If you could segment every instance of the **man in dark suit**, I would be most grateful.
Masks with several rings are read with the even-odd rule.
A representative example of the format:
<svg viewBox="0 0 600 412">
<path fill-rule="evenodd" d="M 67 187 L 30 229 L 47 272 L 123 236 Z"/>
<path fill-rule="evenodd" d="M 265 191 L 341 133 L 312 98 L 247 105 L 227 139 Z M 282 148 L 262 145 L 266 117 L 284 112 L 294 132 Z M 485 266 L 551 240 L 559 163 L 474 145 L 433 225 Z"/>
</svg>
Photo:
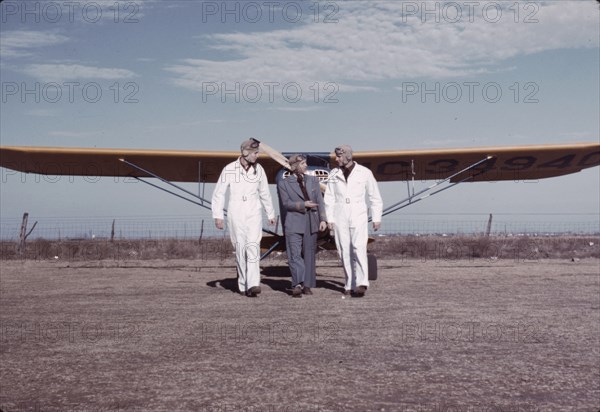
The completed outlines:
<svg viewBox="0 0 600 412">
<path fill-rule="evenodd" d="M 325 208 L 318 179 L 314 176 L 306 175 L 307 166 L 306 157 L 300 154 L 290 155 L 289 162 L 292 173 L 286 178 L 280 180 L 277 186 L 285 236 L 288 257 L 292 278 L 292 297 L 302 297 L 302 294 L 312 295 L 311 288 L 316 287 L 316 273 L 315 262 L 317 234 L 327 228 L 327 221 L 325 213 Z"/>
</svg>

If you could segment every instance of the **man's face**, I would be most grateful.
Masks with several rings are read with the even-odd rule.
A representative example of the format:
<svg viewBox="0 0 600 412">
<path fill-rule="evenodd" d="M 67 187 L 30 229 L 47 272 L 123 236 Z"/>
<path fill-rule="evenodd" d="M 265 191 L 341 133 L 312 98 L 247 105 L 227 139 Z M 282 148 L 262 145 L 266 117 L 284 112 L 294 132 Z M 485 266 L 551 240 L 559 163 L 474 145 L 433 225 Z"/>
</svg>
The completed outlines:
<svg viewBox="0 0 600 412">
<path fill-rule="evenodd" d="M 303 174 L 306 172 L 307 168 L 307 162 L 306 160 L 302 160 L 296 167 L 296 173 L 299 174 Z"/>
<path fill-rule="evenodd" d="M 344 167 L 350 163 L 350 160 L 346 158 L 345 154 L 343 153 L 338 154 L 336 151 L 336 161 L 339 167 Z"/>
<path fill-rule="evenodd" d="M 255 151 L 251 151 L 249 155 L 246 157 L 246 161 L 251 164 L 254 164 L 259 156 L 259 151 L 257 150 Z"/>
</svg>

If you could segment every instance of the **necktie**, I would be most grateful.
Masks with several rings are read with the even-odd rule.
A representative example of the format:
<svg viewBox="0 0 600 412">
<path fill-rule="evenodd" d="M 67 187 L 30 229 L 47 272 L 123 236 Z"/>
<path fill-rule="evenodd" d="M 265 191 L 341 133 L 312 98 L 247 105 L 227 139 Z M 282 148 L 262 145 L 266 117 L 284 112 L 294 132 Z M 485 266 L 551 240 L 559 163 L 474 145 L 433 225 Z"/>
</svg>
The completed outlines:
<svg viewBox="0 0 600 412">
<path fill-rule="evenodd" d="M 343 168 L 343 172 L 346 182 L 348 181 L 349 176 L 351 172 L 351 171 L 346 168 Z"/>
<path fill-rule="evenodd" d="M 354 163 L 349 167 L 345 167 L 343 168 L 343 172 L 346 182 L 348 182 L 349 175 L 350 175 L 355 165 Z"/>
<path fill-rule="evenodd" d="M 297 176 L 297 180 L 304 197 L 305 201 L 310 201 L 310 198 L 304 184 L 304 180 L 303 175 L 295 175 Z"/>
</svg>

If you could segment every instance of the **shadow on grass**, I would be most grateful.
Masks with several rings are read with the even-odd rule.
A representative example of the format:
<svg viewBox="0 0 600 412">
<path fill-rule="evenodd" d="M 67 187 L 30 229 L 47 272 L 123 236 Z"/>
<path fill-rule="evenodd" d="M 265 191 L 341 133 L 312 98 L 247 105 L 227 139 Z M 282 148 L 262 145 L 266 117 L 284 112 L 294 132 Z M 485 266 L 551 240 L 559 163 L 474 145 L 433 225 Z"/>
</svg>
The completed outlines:
<svg viewBox="0 0 600 412">
<path fill-rule="evenodd" d="M 288 266 L 270 266 L 262 268 L 262 274 L 263 276 L 262 283 L 268 286 L 272 289 L 286 294 L 291 296 L 292 294 L 291 273 Z M 318 273 L 317 275 L 316 288 L 323 288 L 342 293 L 344 290 L 344 284 L 340 282 L 327 280 L 322 280 L 318 279 Z M 279 279 L 277 278 L 286 278 L 284 279 Z"/>
<path fill-rule="evenodd" d="M 238 292 L 238 284 L 237 277 L 235 278 L 224 278 L 224 279 L 207 282 L 207 286 L 215 288 L 220 286 L 222 288 L 230 291 L 237 294 Z"/>
<path fill-rule="evenodd" d="M 263 276 L 261 283 L 268 286 L 273 290 L 292 296 L 291 281 L 291 274 L 288 266 L 270 266 L 260 269 Z M 206 283 L 207 286 L 215 288 L 221 287 L 234 293 L 238 293 L 238 283 L 237 278 L 222 278 L 224 279 L 210 281 Z M 317 273 L 316 287 L 330 290 L 341 293 L 344 291 L 344 285 L 342 282 L 327 280 L 322 280 L 318 279 L 319 275 Z"/>
<path fill-rule="evenodd" d="M 291 273 L 288 266 L 287 265 L 285 266 L 271 266 L 263 267 L 261 270 L 262 275 L 268 277 L 283 277 L 289 279 L 291 279 Z"/>
</svg>

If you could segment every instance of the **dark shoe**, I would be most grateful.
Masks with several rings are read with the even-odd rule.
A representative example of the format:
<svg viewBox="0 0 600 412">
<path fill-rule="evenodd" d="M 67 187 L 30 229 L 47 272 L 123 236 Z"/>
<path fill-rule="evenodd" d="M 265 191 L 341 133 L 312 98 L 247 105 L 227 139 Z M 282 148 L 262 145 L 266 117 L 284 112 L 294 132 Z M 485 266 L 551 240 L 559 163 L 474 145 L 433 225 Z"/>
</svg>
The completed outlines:
<svg viewBox="0 0 600 412">
<path fill-rule="evenodd" d="M 350 297 L 352 294 L 353 293 L 349 290 L 344 290 L 343 294 L 343 298 L 348 297 Z"/>
<path fill-rule="evenodd" d="M 300 285 L 296 285 L 292 290 L 292 297 L 297 298 L 301 298 L 302 296 L 302 286 Z"/>
<path fill-rule="evenodd" d="M 365 295 L 367 288 L 366 286 L 358 286 L 355 291 L 355 297 L 362 297 Z"/>
<path fill-rule="evenodd" d="M 251 287 L 246 293 L 247 296 L 250 297 L 257 297 L 257 295 L 261 293 L 261 289 L 260 286 L 254 286 L 256 287 Z"/>
<path fill-rule="evenodd" d="M 303 290 L 303 294 L 308 295 L 313 295 L 313 293 L 311 289 L 312 288 L 306 287 L 304 287 Z"/>
</svg>

